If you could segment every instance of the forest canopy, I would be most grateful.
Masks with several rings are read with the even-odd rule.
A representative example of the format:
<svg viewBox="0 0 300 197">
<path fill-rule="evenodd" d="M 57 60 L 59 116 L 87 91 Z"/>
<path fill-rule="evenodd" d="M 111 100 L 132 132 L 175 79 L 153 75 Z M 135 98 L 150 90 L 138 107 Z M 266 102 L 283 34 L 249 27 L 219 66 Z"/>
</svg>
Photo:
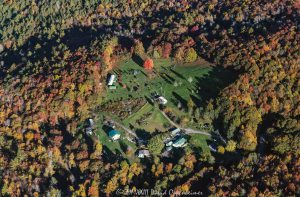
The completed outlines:
<svg viewBox="0 0 300 197">
<path fill-rule="evenodd" d="M 296 0 L 253 1 L 223 0 L 200 1 L 196 0 L 171 0 L 167 1 L 151 0 L 131 1 L 119 0 L 64 0 L 18 1 L 4 0 L 0 7 L 0 196 L 87 196 L 116 195 L 117 189 L 153 188 L 159 191 L 166 189 L 183 192 L 190 191 L 199 191 L 205 196 L 296 196 L 300 195 L 300 56 L 300 2 Z M 172 159 L 163 158 L 165 136 L 157 131 L 147 139 L 148 145 L 143 147 L 154 154 L 147 160 L 130 160 L 133 148 L 127 144 L 121 144 L 127 155 L 110 153 L 106 146 L 100 142 L 98 137 L 87 135 L 84 128 L 88 119 L 96 116 L 105 116 L 106 80 L 112 70 L 131 58 L 145 70 L 143 74 L 151 80 L 161 65 L 154 63 L 158 60 L 171 60 L 174 64 L 191 65 L 201 62 L 209 62 L 215 69 L 220 68 L 237 73 L 236 78 L 226 86 L 215 87 L 217 94 L 199 105 L 193 96 L 185 102 L 178 103 L 178 108 L 187 108 L 183 113 L 193 115 L 192 120 L 184 116 L 180 119 L 172 118 L 174 111 L 167 108 L 160 109 L 176 124 L 184 125 L 190 122 L 202 127 L 209 127 L 222 140 L 218 145 L 207 150 L 199 148 L 202 139 L 186 137 L 191 145 L 178 150 Z M 200 95 L 213 90 L 199 88 L 196 92 Z M 190 78 L 186 80 L 191 83 L 198 78 Z M 140 100 L 132 98 L 132 102 L 139 104 Z M 180 88 L 180 83 L 176 81 L 173 86 Z M 115 82 L 122 84 L 121 77 Z M 208 80 L 200 83 L 215 83 Z M 134 70 L 135 75 L 139 77 L 138 72 Z M 122 87 L 133 89 L 137 87 Z"/>
</svg>

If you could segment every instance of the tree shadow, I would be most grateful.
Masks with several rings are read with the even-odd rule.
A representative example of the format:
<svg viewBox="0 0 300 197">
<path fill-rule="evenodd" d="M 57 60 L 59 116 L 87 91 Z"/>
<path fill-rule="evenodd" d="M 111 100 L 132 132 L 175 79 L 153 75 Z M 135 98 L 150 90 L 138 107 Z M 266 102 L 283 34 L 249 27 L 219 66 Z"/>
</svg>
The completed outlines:
<svg viewBox="0 0 300 197">
<path fill-rule="evenodd" d="M 187 101 L 178 94 L 176 92 L 172 92 L 172 94 L 176 100 L 180 102 L 183 108 L 187 108 Z M 175 102 L 174 104 L 176 104 Z"/>
<path fill-rule="evenodd" d="M 232 69 L 225 69 L 221 67 L 213 67 L 211 71 L 207 74 L 201 77 L 196 77 L 195 79 L 197 80 L 196 85 L 199 97 L 199 106 L 205 106 L 210 99 L 217 97 L 221 90 L 223 89 L 236 80 L 238 76 L 238 72 Z"/>
<path fill-rule="evenodd" d="M 113 35 L 113 31 L 111 31 L 117 27 L 112 26 L 104 25 L 98 28 L 92 27 L 72 26 L 74 27 L 64 30 L 64 36 L 61 37 L 57 35 L 49 39 L 47 35 L 41 34 L 28 38 L 26 42 L 21 46 L 15 49 L 7 49 L 0 55 L 0 59 L 4 61 L 6 66 L 4 67 L 0 67 L 0 80 L 4 79 L 8 76 L 11 78 L 15 78 L 25 74 L 31 74 L 35 67 L 38 67 L 35 64 L 41 65 L 43 60 L 52 61 L 52 62 L 56 60 L 51 59 L 57 51 L 58 50 L 62 52 L 69 50 L 74 53 L 78 48 L 82 47 L 88 49 L 92 46 L 97 46 L 97 43 L 104 40 L 109 40 Z M 132 37 L 124 36 L 117 36 L 119 40 L 119 45 L 120 47 L 129 51 L 133 45 L 133 41 Z M 44 66 L 40 73 L 46 76 L 50 72 L 52 68 Z M 101 56 L 95 55 L 89 58 L 97 61 L 101 61 Z M 58 53 L 61 59 L 63 55 L 62 53 Z M 22 66 L 26 63 L 26 67 Z M 29 52 L 32 55 L 28 55 Z M 39 45 L 41 47 L 36 47 Z"/>
<path fill-rule="evenodd" d="M 138 129 L 135 131 L 138 137 L 139 138 L 140 138 L 146 141 L 150 139 L 151 138 L 151 134 L 145 130 L 143 129 Z"/>
<path fill-rule="evenodd" d="M 201 99 L 193 95 L 190 96 L 193 102 L 195 103 L 196 107 L 200 107 L 201 103 Z"/>
<path fill-rule="evenodd" d="M 109 131 L 113 130 L 114 129 L 106 125 L 102 125 L 104 126 L 102 127 L 103 131 L 107 134 L 105 135 L 110 136 L 108 135 Z"/>
<path fill-rule="evenodd" d="M 143 67 L 143 63 L 144 63 L 143 59 L 138 55 L 137 54 L 133 54 L 132 56 L 132 60 L 138 65 L 141 67 Z"/>
<path fill-rule="evenodd" d="M 103 147 L 103 154 L 102 159 L 103 157 L 103 162 L 113 163 L 117 161 L 118 160 L 118 156 L 109 149 L 108 147 L 104 146 Z"/>
<path fill-rule="evenodd" d="M 184 76 L 172 69 L 170 69 L 170 71 L 180 78 L 184 80 L 186 80 L 186 78 Z"/>
<path fill-rule="evenodd" d="M 172 84 L 173 82 L 166 76 L 168 75 L 160 74 L 159 74 L 161 78 L 165 80 L 167 83 Z"/>
<path fill-rule="evenodd" d="M 123 152 L 125 153 L 127 151 L 128 145 L 122 141 L 120 141 L 120 146 Z"/>
</svg>

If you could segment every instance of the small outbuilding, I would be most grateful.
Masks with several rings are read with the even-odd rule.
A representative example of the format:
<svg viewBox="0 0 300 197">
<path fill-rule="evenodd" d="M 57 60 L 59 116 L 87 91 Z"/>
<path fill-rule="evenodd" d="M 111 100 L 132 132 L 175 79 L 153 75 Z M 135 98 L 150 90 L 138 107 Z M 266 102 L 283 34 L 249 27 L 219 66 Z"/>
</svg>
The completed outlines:
<svg viewBox="0 0 300 197">
<path fill-rule="evenodd" d="M 108 79 L 107 84 L 108 86 L 112 86 L 116 79 L 116 75 L 112 74 L 111 74 Z"/>
<path fill-rule="evenodd" d="M 180 132 L 181 130 L 178 128 L 174 128 L 170 130 L 171 135 L 174 136 Z"/>
<path fill-rule="evenodd" d="M 167 102 L 167 99 L 163 98 L 165 97 L 159 96 L 156 100 L 159 104 L 163 105 L 167 104 L 168 100 Z"/>
<path fill-rule="evenodd" d="M 87 120 L 87 124 L 88 124 L 85 130 L 87 135 L 92 135 L 93 133 L 94 126 L 94 122 L 92 118 L 90 118 Z"/>
<path fill-rule="evenodd" d="M 172 146 L 168 146 L 167 148 L 166 146 L 166 151 L 171 151 L 173 149 Z"/>
<path fill-rule="evenodd" d="M 87 135 L 92 135 L 93 133 L 92 128 L 91 127 L 87 127 L 89 128 L 85 128 L 87 129 L 85 130 Z"/>
<path fill-rule="evenodd" d="M 90 118 L 88 119 L 89 125 L 90 127 L 94 127 L 94 122 L 92 118 Z"/>
<path fill-rule="evenodd" d="M 209 147 L 212 152 L 217 152 L 217 149 L 215 145 L 210 144 Z"/>
<path fill-rule="evenodd" d="M 173 145 L 173 142 L 172 141 L 168 141 L 170 142 L 166 143 L 166 146 L 169 147 Z"/>
<path fill-rule="evenodd" d="M 109 132 L 109 137 L 114 141 L 118 140 L 119 138 L 120 140 L 121 134 L 119 131 L 115 130 L 112 130 L 110 131 Z"/>
</svg>

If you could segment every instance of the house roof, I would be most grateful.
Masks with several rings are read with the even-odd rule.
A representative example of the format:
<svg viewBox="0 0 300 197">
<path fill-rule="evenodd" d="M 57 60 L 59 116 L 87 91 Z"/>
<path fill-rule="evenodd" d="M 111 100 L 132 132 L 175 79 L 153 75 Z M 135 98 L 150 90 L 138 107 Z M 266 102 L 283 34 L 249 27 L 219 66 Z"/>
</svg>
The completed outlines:
<svg viewBox="0 0 300 197">
<path fill-rule="evenodd" d="M 171 134 L 174 135 L 181 131 L 179 128 L 175 128 L 171 130 Z"/>
<path fill-rule="evenodd" d="M 107 84 L 108 85 L 110 86 L 114 84 L 113 83 L 115 82 L 116 75 L 112 74 L 109 76 L 109 78 Z"/>
<path fill-rule="evenodd" d="M 147 150 L 139 150 L 139 155 L 141 155 L 150 156 L 150 152 Z"/>
<path fill-rule="evenodd" d="M 180 146 L 184 144 L 184 142 L 185 144 L 187 140 L 183 137 L 182 137 L 178 139 L 173 143 L 173 144 L 177 146 Z"/>
<path fill-rule="evenodd" d="M 109 131 L 109 137 L 112 137 L 116 135 L 120 135 L 120 132 L 116 130 L 113 130 Z"/>
</svg>

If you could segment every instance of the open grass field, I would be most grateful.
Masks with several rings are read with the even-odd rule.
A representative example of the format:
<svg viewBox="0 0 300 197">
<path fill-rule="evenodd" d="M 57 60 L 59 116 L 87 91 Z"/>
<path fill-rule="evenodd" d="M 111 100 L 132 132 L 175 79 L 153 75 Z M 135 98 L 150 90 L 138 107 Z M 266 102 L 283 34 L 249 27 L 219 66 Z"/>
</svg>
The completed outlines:
<svg viewBox="0 0 300 197">
<path fill-rule="evenodd" d="M 164 132 L 172 126 L 159 111 L 159 109 L 151 104 L 151 93 L 155 92 L 159 95 L 165 97 L 169 102 L 165 105 L 178 117 L 189 116 L 186 110 L 188 102 L 191 98 L 197 107 L 205 106 L 210 98 L 216 97 L 220 90 L 235 79 L 235 75 L 230 71 L 210 66 L 208 62 L 203 61 L 198 64 L 180 65 L 176 65 L 168 59 L 164 59 L 154 60 L 154 68 L 151 74 L 146 72 L 144 68 L 132 59 L 123 62 L 110 73 L 117 75 L 117 80 L 115 84 L 117 88 L 113 90 L 107 89 L 106 95 L 104 99 L 104 103 L 109 102 L 117 102 L 129 99 L 129 100 L 141 98 L 145 98 L 149 102 L 126 118 L 116 117 L 115 113 L 106 112 L 128 128 L 134 130 L 139 137 L 145 140 L 150 139 L 152 132 Z M 118 142 L 111 142 L 103 128 L 100 128 L 98 134 L 100 141 L 113 152 L 120 152 L 125 156 L 124 146 L 128 145 L 132 147 L 136 150 L 136 146 L 125 138 L 126 134 L 122 133 L 123 138 Z M 209 150 L 207 143 L 209 137 L 197 134 L 192 134 L 190 140 L 191 146 L 204 151 Z M 183 110 L 178 109 L 179 103 Z M 193 128 L 193 122 L 189 127 Z"/>
<path fill-rule="evenodd" d="M 99 120 L 97 122 L 95 130 L 98 138 L 102 145 L 106 147 L 111 153 L 116 154 L 120 154 L 125 158 L 129 159 L 129 161 L 132 161 L 137 158 L 133 156 L 135 155 L 134 154 L 137 149 L 136 144 L 132 142 L 127 139 L 127 135 L 126 132 L 119 128 L 116 129 L 121 132 L 121 136 L 120 140 L 116 141 L 113 141 L 109 138 L 108 133 L 109 130 L 103 126 L 102 122 L 103 121 Z M 127 148 L 129 145 L 132 149 L 132 153 L 133 154 L 129 155 L 126 154 Z"/>
<path fill-rule="evenodd" d="M 165 131 L 165 129 L 169 124 L 167 120 L 165 118 L 160 112 L 159 109 L 156 108 L 152 105 L 148 103 L 144 106 L 140 109 L 140 110 L 129 117 L 124 121 L 123 121 L 125 125 L 131 125 L 138 129 L 147 131 L 151 133 L 156 131 L 157 130 L 161 131 Z M 137 123 L 140 118 L 143 117 L 144 115 L 144 121 L 140 124 Z"/>
<path fill-rule="evenodd" d="M 116 90 L 108 90 L 104 101 L 115 100 L 121 98 L 125 99 L 129 98 L 146 97 L 150 97 L 151 92 L 156 92 L 169 100 L 169 103 L 172 107 L 177 106 L 178 101 L 183 102 L 183 104 L 191 97 L 200 104 L 201 98 L 199 95 L 199 81 L 209 75 L 212 70 L 212 67 L 202 66 L 186 66 L 174 65 L 169 59 L 158 60 L 154 60 L 154 74 L 152 78 L 149 77 L 143 67 L 139 65 L 131 59 L 119 64 L 121 65 L 112 72 L 117 74 L 119 82 Z"/>
<path fill-rule="evenodd" d="M 199 149 L 199 151 L 205 151 L 203 152 L 210 151 L 209 146 L 208 148 L 207 142 L 208 140 L 209 142 L 210 138 L 211 137 L 202 135 L 196 134 L 191 134 L 190 145 L 197 149 Z"/>
</svg>

